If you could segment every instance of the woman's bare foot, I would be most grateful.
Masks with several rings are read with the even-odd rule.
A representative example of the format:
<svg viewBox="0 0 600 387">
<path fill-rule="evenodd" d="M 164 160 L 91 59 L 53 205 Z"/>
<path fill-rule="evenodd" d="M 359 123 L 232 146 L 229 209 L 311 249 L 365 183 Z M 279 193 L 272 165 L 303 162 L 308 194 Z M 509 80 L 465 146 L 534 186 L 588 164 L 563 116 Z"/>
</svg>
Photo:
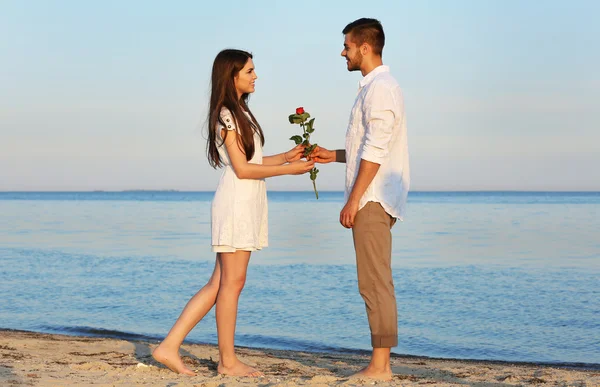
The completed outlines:
<svg viewBox="0 0 600 387">
<path fill-rule="evenodd" d="M 355 379 L 371 379 L 375 380 L 388 381 L 392 379 L 392 373 L 390 368 L 384 369 L 377 369 L 374 367 L 369 366 L 350 376 L 350 378 Z"/>
<path fill-rule="evenodd" d="M 161 343 L 153 352 L 152 355 L 155 360 L 164 365 L 174 372 L 191 376 L 196 376 L 196 373 L 191 370 L 185 366 L 177 350 L 174 350 L 166 348 L 165 349 Z"/>
<path fill-rule="evenodd" d="M 252 377 L 261 377 L 265 375 L 263 373 L 237 359 L 232 366 L 228 367 L 223 366 L 222 363 L 219 363 L 218 368 L 218 373 L 229 376 Z"/>
</svg>

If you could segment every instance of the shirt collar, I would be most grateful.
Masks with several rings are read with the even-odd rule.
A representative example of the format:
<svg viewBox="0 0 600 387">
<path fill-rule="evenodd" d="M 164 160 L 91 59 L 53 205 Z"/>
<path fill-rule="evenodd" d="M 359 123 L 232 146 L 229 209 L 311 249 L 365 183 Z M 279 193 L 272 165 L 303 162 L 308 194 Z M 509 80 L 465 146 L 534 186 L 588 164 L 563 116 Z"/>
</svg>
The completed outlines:
<svg viewBox="0 0 600 387">
<path fill-rule="evenodd" d="M 389 66 L 385 65 L 380 65 L 374 69 L 361 79 L 359 83 L 360 88 L 362 88 L 370 83 L 378 74 L 386 72 L 389 72 Z"/>
</svg>

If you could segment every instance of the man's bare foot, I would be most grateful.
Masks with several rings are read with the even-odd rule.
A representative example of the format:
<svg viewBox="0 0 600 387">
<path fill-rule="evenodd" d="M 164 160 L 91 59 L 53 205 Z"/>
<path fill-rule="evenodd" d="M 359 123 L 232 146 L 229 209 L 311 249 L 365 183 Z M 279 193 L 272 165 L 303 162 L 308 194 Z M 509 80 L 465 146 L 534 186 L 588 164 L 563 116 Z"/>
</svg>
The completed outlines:
<svg viewBox="0 0 600 387">
<path fill-rule="evenodd" d="M 392 373 L 390 368 L 382 369 L 377 369 L 374 367 L 369 366 L 350 376 L 351 379 L 371 379 L 375 380 L 388 381 L 392 379 Z"/>
<path fill-rule="evenodd" d="M 196 373 L 191 370 L 185 366 L 180 356 L 179 355 L 178 351 L 165 348 L 161 344 L 153 351 L 152 355 L 155 360 L 160 363 L 164 365 L 174 372 L 191 376 L 196 376 Z"/>
<path fill-rule="evenodd" d="M 248 365 L 236 359 L 236 361 L 231 367 L 226 367 L 219 363 L 218 368 L 218 373 L 224 375 L 230 376 L 249 377 L 261 377 L 265 375 L 263 373 Z"/>
</svg>

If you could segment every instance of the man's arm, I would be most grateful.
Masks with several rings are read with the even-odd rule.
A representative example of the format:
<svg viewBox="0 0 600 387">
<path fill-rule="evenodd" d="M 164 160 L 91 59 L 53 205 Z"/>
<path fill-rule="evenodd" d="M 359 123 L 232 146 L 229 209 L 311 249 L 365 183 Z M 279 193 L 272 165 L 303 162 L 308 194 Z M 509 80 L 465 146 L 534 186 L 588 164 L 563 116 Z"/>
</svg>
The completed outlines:
<svg viewBox="0 0 600 387">
<path fill-rule="evenodd" d="M 345 150 L 329 150 L 323 147 L 317 146 L 311 154 L 310 158 L 318 163 L 328 163 L 333 162 L 346 163 L 346 159 Z"/>
<path fill-rule="evenodd" d="M 340 213 L 340 223 L 347 228 L 352 228 L 354 224 L 354 219 L 358 210 L 360 200 L 375 177 L 381 165 L 379 164 L 362 159 L 360 163 L 359 170 L 357 177 L 347 202 L 346 204 Z"/>
<path fill-rule="evenodd" d="M 366 124 L 365 139 L 362 148 L 361 157 L 358 174 L 347 202 L 340 214 L 340 223 L 347 228 L 353 228 L 355 217 L 358 211 L 360 201 L 363 196 L 376 175 L 380 167 L 387 159 L 389 152 L 389 143 L 392 137 L 395 117 L 393 106 L 394 98 L 390 91 L 387 87 L 380 85 L 374 85 L 376 89 L 373 94 L 373 99 L 369 108 L 365 113 Z"/>
<path fill-rule="evenodd" d="M 341 163 L 346 163 L 346 155 L 345 150 L 336 150 L 335 152 L 336 156 L 335 157 L 335 161 Z"/>
</svg>

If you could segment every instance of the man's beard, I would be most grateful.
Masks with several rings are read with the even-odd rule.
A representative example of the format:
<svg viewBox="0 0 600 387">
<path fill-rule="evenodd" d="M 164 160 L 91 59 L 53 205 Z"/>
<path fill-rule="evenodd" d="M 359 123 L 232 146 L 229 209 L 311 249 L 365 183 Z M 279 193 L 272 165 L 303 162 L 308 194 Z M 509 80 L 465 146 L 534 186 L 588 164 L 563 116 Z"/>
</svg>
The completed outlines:
<svg viewBox="0 0 600 387">
<path fill-rule="evenodd" d="M 360 70 L 360 66 L 362 63 L 363 57 L 362 55 L 359 51 L 356 56 L 352 58 L 347 57 L 348 62 L 347 63 L 348 67 L 348 71 L 356 71 Z"/>
</svg>

